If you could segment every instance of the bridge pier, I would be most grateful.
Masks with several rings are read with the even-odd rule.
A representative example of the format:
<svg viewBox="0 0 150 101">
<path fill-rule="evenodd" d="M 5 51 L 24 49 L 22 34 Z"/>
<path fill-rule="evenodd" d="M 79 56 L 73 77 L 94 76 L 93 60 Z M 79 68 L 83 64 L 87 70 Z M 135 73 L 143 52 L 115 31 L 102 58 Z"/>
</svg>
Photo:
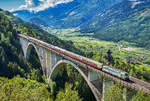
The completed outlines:
<svg viewBox="0 0 150 101">
<path fill-rule="evenodd" d="M 27 55 L 28 41 L 22 38 L 19 38 L 20 43 L 23 51 L 24 57 L 26 59 L 27 59 L 26 55 Z"/>
<path fill-rule="evenodd" d="M 105 91 L 109 89 L 110 87 L 114 85 L 114 81 L 107 79 L 104 77 L 103 80 L 103 88 L 102 97 L 102 101 L 105 101 Z M 127 101 L 127 88 L 125 87 L 123 87 L 122 92 L 122 97 L 124 101 Z"/>
<path fill-rule="evenodd" d="M 114 82 L 111 80 L 109 80 L 104 77 L 103 80 L 103 84 L 102 97 L 102 101 L 105 101 L 105 91 L 110 88 L 110 87 L 114 85 Z"/>
<path fill-rule="evenodd" d="M 90 81 L 94 81 L 99 79 L 99 77 L 97 73 L 98 72 L 92 71 L 88 71 L 88 78 Z"/>
<path fill-rule="evenodd" d="M 127 101 L 127 88 L 124 87 L 123 90 L 123 100 L 126 101 Z"/>
</svg>

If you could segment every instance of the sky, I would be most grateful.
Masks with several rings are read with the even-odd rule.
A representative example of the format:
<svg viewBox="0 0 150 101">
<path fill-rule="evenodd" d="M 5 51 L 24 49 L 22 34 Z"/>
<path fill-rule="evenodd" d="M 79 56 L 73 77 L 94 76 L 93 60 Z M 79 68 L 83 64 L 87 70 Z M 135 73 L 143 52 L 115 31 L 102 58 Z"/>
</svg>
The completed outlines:
<svg viewBox="0 0 150 101">
<path fill-rule="evenodd" d="M 63 3 L 67 3 L 72 1 L 74 0 L 0 0 L 0 8 L 4 9 L 5 10 L 13 11 L 20 10 L 28 10 L 32 12 L 32 11 L 37 12 L 42 11 L 40 10 L 44 10 L 50 7 L 53 7 L 59 4 Z"/>
<path fill-rule="evenodd" d="M 5 10 L 15 9 L 19 7 L 21 5 L 25 4 L 25 0 L 0 0 L 0 8 L 4 9 Z"/>
</svg>

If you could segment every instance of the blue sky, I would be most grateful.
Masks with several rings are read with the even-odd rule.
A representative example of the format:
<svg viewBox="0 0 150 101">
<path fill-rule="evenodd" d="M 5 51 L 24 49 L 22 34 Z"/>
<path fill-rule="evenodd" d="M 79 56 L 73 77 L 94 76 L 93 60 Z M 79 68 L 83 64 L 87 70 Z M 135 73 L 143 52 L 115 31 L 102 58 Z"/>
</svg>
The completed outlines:
<svg viewBox="0 0 150 101">
<path fill-rule="evenodd" d="M 5 10 L 13 9 L 14 8 L 18 8 L 20 5 L 25 4 L 25 0 L 0 0 L 0 8 L 1 8 Z"/>
<path fill-rule="evenodd" d="M 50 7 L 53 7 L 59 4 L 64 3 L 72 2 L 74 0 L 0 0 L 0 8 L 4 9 L 5 10 L 13 11 L 20 10 L 26 10 L 38 12 L 39 11 L 44 10 Z"/>
</svg>

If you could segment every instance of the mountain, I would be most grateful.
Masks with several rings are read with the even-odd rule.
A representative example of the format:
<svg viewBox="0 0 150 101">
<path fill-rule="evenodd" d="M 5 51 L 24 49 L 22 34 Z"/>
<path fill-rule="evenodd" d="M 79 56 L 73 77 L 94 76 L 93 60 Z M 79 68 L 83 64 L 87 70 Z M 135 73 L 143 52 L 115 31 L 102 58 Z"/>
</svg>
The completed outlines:
<svg viewBox="0 0 150 101">
<path fill-rule="evenodd" d="M 87 22 L 80 26 L 81 31 L 84 32 L 95 32 L 94 37 L 98 38 L 102 40 L 113 41 L 117 42 L 123 40 L 130 42 L 135 43 L 137 46 L 150 48 L 150 7 L 150 0 L 133 0 L 131 1 L 124 1 L 118 4 L 117 4 L 106 10 L 102 13 L 97 14 L 97 15 Z"/>
<path fill-rule="evenodd" d="M 55 28 L 64 28 L 77 27 L 83 23 L 87 21 L 97 14 L 101 12 L 115 4 L 120 2 L 123 0 L 74 0 L 71 2 L 66 3 L 55 5 L 57 6 L 47 8 L 47 9 L 36 12 L 28 10 L 21 10 L 13 11 L 14 14 L 19 17 L 25 20 L 26 21 L 32 22 L 32 23 L 40 25 L 49 26 Z"/>
</svg>

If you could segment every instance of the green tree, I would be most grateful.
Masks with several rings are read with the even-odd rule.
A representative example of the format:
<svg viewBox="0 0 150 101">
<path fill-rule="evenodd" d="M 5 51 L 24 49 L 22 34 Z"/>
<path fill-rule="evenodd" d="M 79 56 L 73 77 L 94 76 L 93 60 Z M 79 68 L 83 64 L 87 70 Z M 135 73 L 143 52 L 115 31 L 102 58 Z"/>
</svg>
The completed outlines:
<svg viewBox="0 0 150 101">
<path fill-rule="evenodd" d="M 65 90 L 63 90 L 59 91 L 59 92 L 56 97 L 56 100 L 54 101 L 82 101 L 82 100 L 79 96 L 77 91 L 73 90 L 72 89 L 72 85 L 70 84 L 66 84 L 65 86 Z"/>
<path fill-rule="evenodd" d="M 138 91 L 137 94 L 129 101 L 149 101 L 150 99 L 149 100 L 150 96 L 150 95 L 148 96 L 145 95 L 143 91 Z"/>
<path fill-rule="evenodd" d="M 113 85 L 112 87 L 108 88 L 104 94 L 105 98 L 104 100 L 107 101 L 123 101 L 123 98 L 122 93 L 123 93 L 121 85 L 117 84 Z"/>
<path fill-rule="evenodd" d="M 0 78 L 0 101 L 49 101 L 50 98 L 49 97 L 50 94 L 47 88 L 47 84 L 46 86 L 45 84 L 36 82 L 37 81 L 23 79 L 23 78 L 16 77 L 14 78 L 9 80 L 5 78 Z"/>
<path fill-rule="evenodd" d="M 107 58 L 108 62 L 113 64 L 114 62 L 112 54 L 112 51 L 109 49 L 107 52 Z"/>
<path fill-rule="evenodd" d="M 50 87 L 51 97 L 53 100 L 56 96 L 57 92 L 55 91 L 57 91 L 57 87 L 56 82 L 52 81 L 51 82 L 50 86 L 49 84 Z"/>
</svg>

